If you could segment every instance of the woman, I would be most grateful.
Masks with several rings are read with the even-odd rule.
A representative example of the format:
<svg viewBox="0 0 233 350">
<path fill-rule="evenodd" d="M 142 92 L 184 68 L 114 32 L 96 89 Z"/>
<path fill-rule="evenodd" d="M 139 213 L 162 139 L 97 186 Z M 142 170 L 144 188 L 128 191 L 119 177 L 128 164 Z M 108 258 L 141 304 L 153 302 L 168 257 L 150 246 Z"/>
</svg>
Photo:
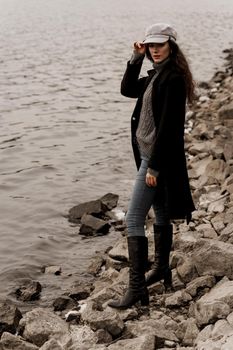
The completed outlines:
<svg viewBox="0 0 233 350">
<path fill-rule="evenodd" d="M 195 96 L 193 79 L 187 62 L 176 42 L 177 32 L 168 24 L 158 23 L 147 28 L 144 42 L 134 42 L 134 53 L 127 66 L 121 85 L 121 92 L 125 97 L 138 98 L 131 120 L 132 144 L 138 172 L 126 219 L 128 235 L 127 239 L 129 256 L 129 285 L 126 293 L 121 300 L 109 302 L 109 306 L 116 308 L 125 309 L 140 301 L 142 305 L 149 305 L 148 286 L 160 280 L 164 280 L 165 287 L 171 286 L 171 271 L 169 265 L 169 256 L 172 244 L 172 219 L 186 219 L 188 223 L 191 218 L 191 212 L 195 210 L 190 191 L 184 149 L 184 129 L 186 100 L 191 104 Z M 144 228 L 146 217 L 151 206 L 154 208 L 156 222 L 154 226 L 155 257 L 152 269 L 145 278 L 148 252 L 148 244 Z M 153 64 L 153 69 L 149 71 L 147 77 L 139 78 L 141 68 L 145 55 Z"/>
</svg>

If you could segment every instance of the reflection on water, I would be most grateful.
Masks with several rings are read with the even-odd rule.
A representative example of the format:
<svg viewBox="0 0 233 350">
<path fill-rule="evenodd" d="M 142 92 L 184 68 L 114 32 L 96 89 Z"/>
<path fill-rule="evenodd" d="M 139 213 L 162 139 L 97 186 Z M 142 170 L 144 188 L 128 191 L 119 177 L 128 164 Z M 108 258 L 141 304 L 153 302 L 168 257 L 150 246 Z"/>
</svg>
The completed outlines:
<svg viewBox="0 0 233 350">
<path fill-rule="evenodd" d="M 15 286 L 17 278 L 29 277 L 37 278 L 45 284 L 49 294 L 65 288 L 84 271 L 95 251 L 111 244 L 118 236 L 113 233 L 106 237 L 83 240 L 78 236 L 76 227 L 69 224 L 64 216 L 70 207 L 83 201 L 97 198 L 108 192 L 117 192 L 120 196 L 120 207 L 126 208 L 135 171 L 130 147 L 129 132 L 129 119 L 135 101 L 123 98 L 118 91 L 126 61 L 131 55 L 132 41 L 143 39 L 144 27 L 156 21 L 166 21 L 174 24 L 179 34 L 179 42 L 189 56 L 195 77 L 200 80 L 208 80 L 217 66 L 221 65 L 221 51 L 229 46 L 232 34 L 232 20 L 233 4 L 231 0 L 176 1 L 172 0 L 142 2 L 138 0 L 86 0 L 20 0 L 0 0 L 0 51 L 1 95 L 0 118 L 1 123 L 0 138 L 1 241 L 0 248 L 0 292 L 4 294 Z M 41 266 L 51 264 L 62 265 L 63 274 L 48 281 L 41 273 Z M 143 73 L 151 66 L 146 62 Z"/>
</svg>

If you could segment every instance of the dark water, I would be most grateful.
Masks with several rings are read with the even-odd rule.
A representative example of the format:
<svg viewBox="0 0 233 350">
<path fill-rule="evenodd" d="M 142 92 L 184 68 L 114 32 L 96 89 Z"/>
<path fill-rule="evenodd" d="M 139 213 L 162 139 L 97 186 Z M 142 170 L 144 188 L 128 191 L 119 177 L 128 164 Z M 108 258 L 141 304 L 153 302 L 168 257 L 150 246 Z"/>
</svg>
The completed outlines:
<svg viewBox="0 0 233 350">
<path fill-rule="evenodd" d="M 119 86 L 126 61 L 130 56 L 133 41 L 143 38 L 144 30 L 147 25 L 158 21 L 171 22 L 179 33 L 179 43 L 189 58 L 196 80 L 208 80 L 217 68 L 223 64 L 222 50 L 232 45 L 233 0 L 185 0 L 142 1 L 134 0 L 0 0 L 0 73 L 1 77 L 0 94 L 1 101 L 0 108 L 0 189 L 1 193 L 0 222 L 1 237 L 0 248 L 0 292 L 3 296 L 13 290 L 23 276 L 37 279 L 43 283 L 46 297 L 67 288 L 86 268 L 93 253 L 107 247 L 119 237 L 115 234 L 83 241 L 77 233 L 78 229 L 68 223 L 65 217 L 70 207 L 84 201 L 97 198 L 110 191 L 120 194 L 119 206 L 125 210 L 131 190 L 135 171 L 130 147 L 129 134 L 129 120 L 134 102 L 119 95 Z M 41 266 L 51 264 L 62 265 L 63 274 L 59 277 L 45 276 L 40 272 Z M 148 62 L 144 68 L 144 72 L 150 67 Z"/>
</svg>

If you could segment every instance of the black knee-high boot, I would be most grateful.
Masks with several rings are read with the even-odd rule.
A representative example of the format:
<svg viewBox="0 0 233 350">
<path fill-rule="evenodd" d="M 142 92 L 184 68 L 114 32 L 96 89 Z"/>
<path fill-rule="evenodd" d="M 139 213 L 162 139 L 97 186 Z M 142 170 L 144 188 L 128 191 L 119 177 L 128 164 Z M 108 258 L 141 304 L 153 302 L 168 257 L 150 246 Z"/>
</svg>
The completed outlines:
<svg viewBox="0 0 233 350">
<path fill-rule="evenodd" d="M 172 238 L 173 234 L 172 225 L 154 225 L 154 239 L 155 251 L 154 262 L 152 268 L 149 272 L 146 277 L 146 285 L 148 286 L 152 284 L 161 280 L 165 280 L 164 281 L 165 290 L 172 285 L 172 279 L 171 270 L 169 266 L 169 257 L 171 249 L 172 243 Z"/>
<path fill-rule="evenodd" d="M 145 272 L 147 264 L 148 254 L 148 241 L 146 237 L 140 236 L 132 236 L 127 239 L 128 243 L 129 261 L 129 283 L 128 288 L 124 296 L 120 300 L 114 301 L 109 302 L 108 305 L 114 308 L 125 309 L 130 307 L 139 302 L 143 305 L 149 305 L 149 297 L 148 292 L 145 281 Z"/>
</svg>

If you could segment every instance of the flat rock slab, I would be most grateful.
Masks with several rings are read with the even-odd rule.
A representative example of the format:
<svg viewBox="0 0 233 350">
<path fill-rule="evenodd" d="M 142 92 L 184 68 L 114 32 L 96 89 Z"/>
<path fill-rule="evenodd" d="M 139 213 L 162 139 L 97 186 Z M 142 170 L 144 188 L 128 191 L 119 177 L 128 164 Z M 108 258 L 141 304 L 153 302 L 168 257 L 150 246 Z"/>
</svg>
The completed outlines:
<svg viewBox="0 0 233 350">
<path fill-rule="evenodd" d="M 100 217 L 104 215 L 107 211 L 111 210 L 116 207 L 118 202 L 119 196 L 115 194 L 109 193 L 108 193 L 96 200 L 86 202 L 75 206 L 70 209 L 68 214 L 68 218 L 70 222 L 79 223 L 81 218 L 85 214 L 93 214 Z"/>
<path fill-rule="evenodd" d="M 100 200 L 95 200 L 93 201 L 85 202 L 71 208 L 68 215 L 69 221 L 76 223 L 78 223 L 81 221 L 80 220 L 84 214 L 99 214 L 99 215 L 104 212 L 102 206 L 102 204 Z"/>
<path fill-rule="evenodd" d="M 101 219 L 100 219 L 88 214 L 84 214 L 81 219 L 81 222 L 82 224 L 79 231 L 79 234 L 88 236 L 98 234 L 103 234 L 103 235 L 108 233 L 110 228 L 110 224 L 107 222 Z"/>
</svg>

